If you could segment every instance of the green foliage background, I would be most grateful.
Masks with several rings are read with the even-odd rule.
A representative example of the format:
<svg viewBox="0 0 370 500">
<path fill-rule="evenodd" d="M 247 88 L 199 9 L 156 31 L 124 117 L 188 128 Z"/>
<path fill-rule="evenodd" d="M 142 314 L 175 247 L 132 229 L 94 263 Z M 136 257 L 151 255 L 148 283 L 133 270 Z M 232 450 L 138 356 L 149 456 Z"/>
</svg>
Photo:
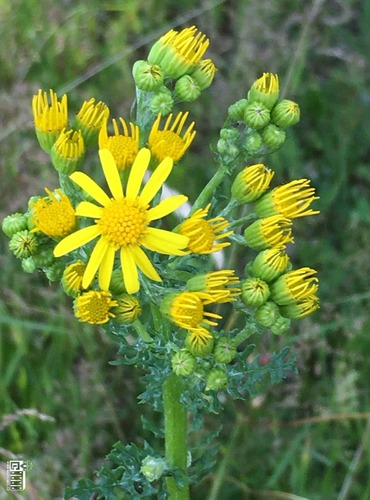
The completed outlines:
<svg viewBox="0 0 370 500">
<path fill-rule="evenodd" d="M 298 359 L 299 373 L 278 385 L 261 387 L 260 395 L 247 402 L 231 402 L 224 413 L 207 418 L 209 431 L 223 423 L 218 469 L 192 490 L 192 498 L 223 499 L 347 499 L 370 498 L 370 420 L 369 381 L 370 321 L 369 317 L 370 169 L 370 3 L 365 0 L 282 0 L 199 1 L 191 0 L 122 0 L 102 1 L 0 0 L 0 170 L 1 188 L 0 217 L 25 208 L 28 198 L 56 185 L 57 177 L 35 139 L 30 102 L 39 87 L 69 93 L 69 109 L 77 111 L 81 102 L 93 96 L 107 103 L 115 116 L 127 116 L 135 92 L 130 71 L 134 60 L 145 57 L 151 43 L 168 29 L 196 24 L 212 40 L 208 54 L 219 69 L 213 86 L 188 107 L 198 127 L 192 148 L 170 182 L 193 199 L 215 168 L 208 144 L 215 142 L 229 105 L 245 95 L 246 88 L 265 71 L 278 72 L 284 94 L 300 102 L 302 121 L 289 133 L 287 145 L 264 161 L 277 172 L 278 183 L 308 175 L 319 192 L 321 215 L 296 224 L 295 262 L 318 269 L 321 282 L 321 309 L 310 318 L 294 323 L 291 332 L 283 338 L 274 338 L 269 334 L 253 340 L 267 360 L 272 352 L 290 344 Z M 0 273 L 0 453 L 4 463 L 14 452 L 32 461 L 26 498 L 57 498 L 74 479 L 92 475 L 116 441 L 140 443 L 141 415 L 147 413 L 146 407 L 137 404 L 136 396 L 142 391 L 137 376 L 128 367 L 108 365 L 116 354 L 116 345 L 98 328 L 88 328 L 75 320 L 70 301 L 56 285 L 51 286 L 43 275 L 27 275 L 7 247 L 7 239 L 1 234 Z M 0 490 L 5 477 L 5 462 L 1 469 Z"/>
</svg>

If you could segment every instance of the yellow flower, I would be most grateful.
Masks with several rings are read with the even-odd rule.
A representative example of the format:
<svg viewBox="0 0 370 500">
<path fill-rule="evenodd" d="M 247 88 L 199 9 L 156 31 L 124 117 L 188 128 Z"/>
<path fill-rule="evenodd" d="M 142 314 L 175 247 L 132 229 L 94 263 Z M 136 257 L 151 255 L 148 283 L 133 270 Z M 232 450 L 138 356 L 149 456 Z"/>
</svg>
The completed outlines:
<svg viewBox="0 0 370 500">
<path fill-rule="evenodd" d="M 126 123 L 123 118 L 119 118 L 123 130 L 123 134 L 120 133 L 119 127 L 115 119 L 112 120 L 114 131 L 114 135 L 109 136 L 107 130 L 107 121 L 102 127 L 99 136 L 99 149 L 108 149 L 112 154 L 119 171 L 123 171 L 126 167 L 131 167 L 139 150 L 139 127 L 132 123 L 129 123 L 130 131 Z"/>
<path fill-rule="evenodd" d="M 195 123 L 193 122 L 189 125 L 186 131 L 182 134 L 185 122 L 189 114 L 188 112 L 184 113 L 180 112 L 176 117 L 171 125 L 173 114 L 171 113 L 168 117 L 162 130 L 159 130 L 161 115 L 159 114 L 152 127 L 149 137 L 148 144 L 153 156 L 159 161 L 161 161 L 168 156 L 175 162 L 179 160 L 184 154 L 191 144 L 196 134 L 197 133 L 193 130 Z"/>
<path fill-rule="evenodd" d="M 186 285 L 186 289 L 190 291 L 199 291 L 208 294 L 213 303 L 224 303 L 234 301 L 236 300 L 236 296 L 240 295 L 241 291 L 237 286 L 239 283 L 239 278 L 235 274 L 235 270 L 228 270 L 224 270 L 216 271 L 195 276 L 187 281 Z"/>
<path fill-rule="evenodd" d="M 89 101 L 85 101 L 76 116 L 76 119 L 73 128 L 81 131 L 85 144 L 87 147 L 97 142 L 98 136 L 103 123 L 108 120 L 109 114 L 109 110 L 105 103 L 100 101 L 95 104 L 95 98 L 91 98 Z"/>
<path fill-rule="evenodd" d="M 274 282 L 270 285 L 271 297 L 280 306 L 292 304 L 314 296 L 318 288 L 318 279 L 315 275 L 318 273 L 313 269 L 306 267 L 294 270 L 293 270 L 286 273 L 281 276 Z"/>
<path fill-rule="evenodd" d="M 71 129 L 69 130 L 63 129 L 51 150 L 51 159 L 54 166 L 59 172 L 69 175 L 74 171 L 81 162 L 84 156 L 85 150 L 84 141 L 81 132 Z"/>
<path fill-rule="evenodd" d="M 139 194 L 144 175 L 150 162 L 150 150 L 143 148 L 139 152 L 131 169 L 125 193 L 112 154 L 106 149 L 99 150 L 99 154 L 103 170 L 112 198 L 92 179 L 82 172 L 75 172 L 70 176 L 72 180 L 89 194 L 99 205 L 85 201 L 81 202 L 76 209 L 76 215 L 94 219 L 95 223 L 84 228 L 70 235 L 59 243 L 54 250 L 54 256 L 59 257 L 83 246 L 98 237 L 99 238 L 90 257 L 83 279 L 83 287 L 87 289 L 99 269 L 99 285 L 102 290 L 108 290 L 111 278 L 115 255 L 119 249 L 123 278 L 127 293 L 132 294 L 139 290 L 138 268 L 149 278 L 156 281 L 162 281 L 142 248 L 168 255 L 182 255 L 188 241 L 187 237 L 161 229 L 149 227 L 151 222 L 167 215 L 176 209 L 188 199 L 182 195 L 172 196 L 162 201 L 155 207 L 149 209 L 149 205 L 171 172 L 174 163 L 167 157 L 157 168 Z"/>
<path fill-rule="evenodd" d="M 310 180 L 306 179 L 294 180 L 288 183 L 275 188 L 266 194 L 256 202 L 255 211 L 261 217 L 266 217 L 277 214 L 280 214 L 290 219 L 300 217 L 318 214 L 319 212 L 308 208 L 314 200 L 319 199 L 319 197 L 314 196 L 315 192 L 314 188 L 310 186 Z"/>
<path fill-rule="evenodd" d="M 222 232 L 227 229 L 228 224 L 227 220 L 222 217 L 217 217 L 210 219 L 204 219 L 208 214 L 210 204 L 204 209 L 199 209 L 190 217 L 183 222 L 179 227 L 180 234 L 187 236 L 189 239 L 188 248 L 191 253 L 206 254 L 217 252 L 223 248 L 229 246 L 231 242 L 221 242 L 220 240 L 232 235 L 232 231 Z"/>
<path fill-rule="evenodd" d="M 48 94 L 40 89 L 37 95 L 34 95 L 32 101 L 32 106 L 36 133 L 41 147 L 48 153 L 50 152 L 53 145 L 57 139 L 60 133 L 68 124 L 67 95 L 63 95 L 60 102 L 56 93 L 52 90 L 50 90 L 50 105 L 49 103 Z"/>
<path fill-rule="evenodd" d="M 84 273 L 86 269 L 86 264 L 79 260 L 74 262 L 66 267 L 63 273 L 62 279 L 61 281 L 63 288 L 68 295 L 75 297 L 82 289 L 82 281 Z"/>
<path fill-rule="evenodd" d="M 164 35 L 154 44 L 149 53 L 148 60 L 149 64 L 159 65 L 166 75 L 176 79 L 193 71 L 195 67 L 201 60 L 209 45 L 209 41 L 205 35 L 197 31 L 197 27 L 193 26 L 184 29 L 179 32 L 171 30 Z"/>
<path fill-rule="evenodd" d="M 262 102 L 269 110 L 273 107 L 277 100 L 279 95 L 279 80 L 277 74 L 267 73 L 263 73 L 262 77 L 261 77 L 254 82 L 248 94 L 248 99 L 250 102 L 257 101 Z"/>
<path fill-rule="evenodd" d="M 317 296 L 313 295 L 302 300 L 291 304 L 288 304 L 284 306 L 280 306 L 280 312 L 283 317 L 291 319 L 297 319 L 302 318 L 316 311 L 319 307 L 319 300 Z"/>
<path fill-rule="evenodd" d="M 93 324 L 102 324 L 107 323 L 110 319 L 116 317 L 111 311 L 112 308 L 117 306 L 117 301 L 112 299 L 111 292 L 103 291 L 90 290 L 79 295 L 74 302 L 74 308 L 75 316 L 82 322 Z"/>
<path fill-rule="evenodd" d="M 241 203 L 249 203 L 254 201 L 261 197 L 263 193 L 267 190 L 274 175 L 274 171 L 270 169 L 266 168 L 264 164 L 256 164 L 244 168 L 236 177 L 231 187 L 231 191 L 235 199 Z"/>
<path fill-rule="evenodd" d="M 274 247 L 277 248 L 283 248 L 288 242 L 293 242 L 292 231 L 292 222 L 291 220 L 280 215 L 274 215 L 269 217 L 258 219 L 245 229 L 244 233 L 244 237 L 249 247 L 259 251 Z"/>
<path fill-rule="evenodd" d="M 57 189 L 53 192 L 46 188 L 45 189 L 48 195 L 47 197 L 39 198 L 36 202 L 31 203 L 32 209 L 32 221 L 36 227 L 31 232 L 39 231 L 53 238 L 63 238 L 75 230 L 76 224 L 76 218 L 75 211 L 69 199 L 62 191 Z"/>
</svg>

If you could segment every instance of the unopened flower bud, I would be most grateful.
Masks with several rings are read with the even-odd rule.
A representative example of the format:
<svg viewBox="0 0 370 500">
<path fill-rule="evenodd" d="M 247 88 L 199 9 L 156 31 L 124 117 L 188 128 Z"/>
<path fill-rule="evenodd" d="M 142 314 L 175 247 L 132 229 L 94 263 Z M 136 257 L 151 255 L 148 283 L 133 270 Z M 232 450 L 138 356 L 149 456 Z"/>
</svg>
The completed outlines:
<svg viewBox="0 0 370 500">
<path fill-rule="evenodd" d="M 248 104 L 248 100 L 246 99 L 241 99 L 229 106 L 228 111 L 228 116 L 232 119 L 236 121 L 243 121 L 246 108 Z"/>
<path fill-rule="evenodd" d="M 215 391 L 223 389 L 227 386 L 228 382 L 228 376 L 226 372 L 221 368 L 216 367 L 211 370 L 208 374 L 206 380 L 206 390 L 213 390 Z"/>
<path fill-rule="evenodd" d="M 261 149 L 263 142 L 262 137 L 258 132 L 254 131 L 253 131 L 247 135 L 244 145 L 248 153 L 253 154 L 257 152 Z"/>
<path fill-rule="evenodd" d="M 82 291 L 82 282 L 84 273 L 86 269 L 86 264 L 79 260 L 65 267 L 62 277 L 61 282 L 63 288 L 66 294 L 70 296 L 75 297 Z"/>
<path fill-rule="evenodd" d="M 285 131 L 273 124 L 269 124 L 263 131 L 262 135 L 263 143 L 271 149 L 276 149 L 280 147 L 284 143 L 286 139 L 286 135 Z"/>
<path fill-rule="evenodd" d="M 62 279 L 64 268 L 65 270 L 65 264 L 62 260 L 58 260 L 49 267 L 45 269 L 44 270 L 45 274 L 49 280 L 53 282 L 55 281 L 59 281 Z"/>
<path fill-rule="evenodd" d="M 98 139 L 99 133 L 104 123 L 108 120 L 109 114 L 109 108 L 101 101 L 96 103 L 93 97 L 89 101 L 85 101 L 76 116 L 75 122 L 73 126 L 73 130 L 80 130 L 84 141 L 85 148 L 98 143 Z"/>
<path fill-rule="evenodd" d="M 244 303 L 247 305 L 255 307 L 259 307 L 266 302 L 270 295 L 269 285 L 262 280 L 258 278 L 248 278 L 242 283 L 241 290 L 242 290 L 241 297 Z"/>
<path fill-rule="evenodd" d="M 109 289 L 114 296 L 120 295 L 126 292 L 126 290 L 124 284 L 122 270 L 120 269 L 114 269 L 112 273 L 111 280 L 109 287 Z"/>
<path fill-rule="evenodd" d="M 216 361 L 220 363 L 229 363 L 235 358 L 236 354 L 236 348 L 234 343 L 232 339 L 222 337 L 217 339 L 213 350 L 213 356 Z"/>
<path fill-rule="evenodd" d="M 209 87 L 212 83 L 217 69 L 211 59 L 205 59 L 200 61 L 191 75 L 196 81 L 198 84 L 201 91 Z"/>
<path fill-rule="evenodd" d="M 29 258 L 22 259 L 22 269 L 27 273 L 34 273 L 37 268 L 37 267 L 33 258 L 34 257 L 27 257 Z"/>
<path fill-rule="evenodd" d="M 211 335 L 209 338 L 206 338 L 201 342 L 196 343 L 192 341 L 191 335 L 188 335 L 185 341 L 185 345 L 188 351 L 194 355 L 200 357 L 204 357 L 208 355 L 212 352 L 214 345 L 214 339 Z"/>
<path fill-rule="evenodd" d="M 68 175 L 74 172 L 83 160 L 85 152 L 84 140 L 80 131 L 70 130 L 63 129 L 53 146 L 50 153 L 52 162 L 56 170 L 61 173 Z"/>
<path fill-rule="evenodd" d="M 270 169 L 266 168 L 264 164 L 258 164 L 246 167 L 236 176 L 231 188 L 231 192 L 235 199 L 241 203 L 249 203 L 254 201 L 261 197 L 263 193 L 267 190 L 274 175 L 274 172 Z"/>
<path fill-rule="evenodd" d="M 277 100 L 279 95 L 279 82 L 278 75 L 270 73 L 263 73 L 262 77 L 261 77 L 254 82 L 251 88 L 248 93 L 248 98 L 250 102 L 257 101 L 262 102 L 269 110 L 273 107 Z"/>
<path fill-rule="evenodd" d="M 176 97 L 180 100 L 186 102 L 191 102 L 197 99 L 200 95 L 201 91 L 200 87 L 198 83 L 194 78 L 189 75 L 185 75 L 178 79 L 175 85 L 175 89 Z"/>
<path fill-rule="evenodd" d="M 256 101 L 248 104 L 245 109 L 244 118 L 244 122 L 250 127 L 254 129 L 259 129 L 265 127 L 269 123 L 270 119 L 270 112 L 266 106 L 260 102 Z"/>
<path fill-rule="evenodd" d="M 174 100 L 172 96 L 171 92 L 167 93 L 163 92 L 158 92 L 151 100 L 149 106 L 151 111 L 156 115 L 166 116 L 172 111 L 174 104 Z"/>
<path fill-rule="evenodd" d="M 271 117 L 273 122 L 278 126 L 284 128 L 292 126 L 299 122 L 300 118 L 300 110 L 299 106 L 296 102 L 289 100 L 285 99 L 276 104 L 272 111 Z"/>
<path fill-rule="evenodd" d="M 227 141 L 223 139 L 219 139 L 217 143 L 217 149 L 220 155 L 224 158 L 232 159 L 237 157 L 239 153 L 239 151 L 238 147 L 229 141 Z"/>
<path fill-rule="evenodd" d="M 166 468 L 166 462 L 163 458 L 159 457 L 148 456 L 143 459 L 142 464 L 140 471 L 150 483 L 151 482 L 158 480 L 162 475 Z"/>
<path fill-rule="evenodd" d="M 34 234 L 27 230 L 22 230 L 22 231 L 15 233 L 12 237 L 9 242 L 9 246 L 10 250 L 14 253 L 16 257 L 21 258 L 27 258 L 33 255 L 37 252 L 38 246 L 38 240 Z"/>
<path fill-rule="evenodd" d="M 33 257 L 33 259 L 37 268 L 41 268 L 50 266 L 55 260 L 55 259 L 52 248 L 46 248 L 36 253 Z"/>
<path fill-rule="evenodd" d="M 139 60 L 134 63 L 133 68 L 133 75 L 136 86 L 140 89 L 144 91 L 151 92 L 155 91 L 162 85 L 164 78 L 163 72 L 159 66 L 155 64 L 151 64 L 144 60 Z"/>
<path fill-rule="evenodd" d="M 141 304 L 139 300 L 134 296 L 128 294 L 124 294 L 117 298 L 118 306 L 114 307 L 112 311 L 115 315 L 115 320 L 121 323 L 126 324 L 130 324 L 134 322 L 140 315 L 142 311 Z"/>
<path fill-rule="evenodd" d="M 271 331 L 276 335 L 280 335 L 284 333 L 288 330 L 289 330 L 291 324 L 291 320 L 287 318 L 280 316 L 275 323 L 271 327 Z"/>
<path fill-rule="evenodd" d="M 238 130 L 235 128 L 222 128 L 220 131 L 220 138 L 226 141 L 234 141 L 238 138 L 240 134 Z"/>
<path fill-rule="evenodd" d="M 173 371 L 176 375 L 181 376 L 188 376 L 194 373 L 196 369 L 197 365 L 196 359 L 192 353 L 187 349 L 181 349 L 172 356 L 171 362 Z"/>
<path fill-rule="evenodd" d="M 261 325 L 265 327 L 270 327 L 275 324 L 280 317 L 279 307 L 272 301 L 268 300 L 265 304 L 261 305 L 257 310 L 255 314 L 256 321 Z"/>
<path fill-rule="evenodd" d="M 272 281 L 278 277 L 285 272 L 289 263 L 289 258 L 284 249 L 280 248 L 273 248 L 265 250 L 259 253 L 253 262 L 251 270 L 254 276 L 258 277 L 268 283 Z"/>
<path fill-rule="evenodd" d="M 15 234 L 27 228 L 27 216 L 21 213 L 14 213 L 9 215 L 3 219 L 2 224 L 2 229 L 5 234 L 10 238 Z"/>
</svg>

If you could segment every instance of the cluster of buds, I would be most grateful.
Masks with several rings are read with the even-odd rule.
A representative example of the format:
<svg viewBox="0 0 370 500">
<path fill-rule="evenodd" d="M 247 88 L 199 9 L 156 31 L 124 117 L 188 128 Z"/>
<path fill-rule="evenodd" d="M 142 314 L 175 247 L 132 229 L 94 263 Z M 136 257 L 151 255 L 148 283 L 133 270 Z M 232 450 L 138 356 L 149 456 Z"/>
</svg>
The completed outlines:
<svg viewBox="0 0 370 500">
<path fill-rule="evenodd" d="M 255 81 L 248 92 L 247 97 L 239 100 L 230 106 L 228 110 L 229 123 L 227 127 L 221 130 L 220 137 L 217 146 L 218 152 L 223 156 L 232 155 L 233 151 L 240 151 L 240 145 L 248 157 L 261 155 L 279 148 L 286 141 L 286 133 L 285 129 L 298 123 L 300 118 L 300 109 L 296 102 L 286 99 L 279 100 L 279 81 L 278 76 L 271 73 L 265 73 Z"/>
<path fill-rule="evenodd" d="M 216 68 L 212 60 L 203 58 L 209 44 L 208 38 L 193 26 L 179 31 L 171 30 L 161 37 L 152 47 L 146 60 L 137 60 L 133 67 L 133 75 L 137 88 L 142 91 L 152 93 L 149 106 L 153 114 L 165 116 L 171 112 L 175 102 L 191 102 L 198 98 L 203 90 L 210 86 L 216 73 Z"/>
<path fill-rule="evenodd" d="M 312 202 L 318 198 L 308 179 L 295 180 L 272 189 L 268 189 L 274 173 L 262 163 L 246 167 L 237 176 L 232 186 L 233 197 L 239 204 L 254 202 L 257 219 L 244 230 L 244 238 L 247 245 L 259 253 L 252 263 L 246 266 L 246 271 L 249 277 L 243 281 L 241 298 L 246 305 L 256 308 L 256 319 L 262 326 L 270 327 L 274 334 L 281 334 L 289 328 L 291 319 L 301 318 L 313 312 L 320 306 L 316 293 L 318 289 L 318 281 L 315 270 L 305 267 L 293 270 L 285 245 L 293 242 L 292 227 L 295 218 L 313 215 L 319 213 L 310 207 Z"/>
</svg>

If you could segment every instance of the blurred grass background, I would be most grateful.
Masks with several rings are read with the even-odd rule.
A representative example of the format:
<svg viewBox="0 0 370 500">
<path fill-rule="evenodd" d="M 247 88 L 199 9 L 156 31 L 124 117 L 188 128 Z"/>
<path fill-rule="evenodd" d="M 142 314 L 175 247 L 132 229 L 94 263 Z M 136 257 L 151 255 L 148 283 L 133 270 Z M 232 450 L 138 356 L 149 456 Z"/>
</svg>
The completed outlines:
<svg viewBox="0 0 370 500">
<path fill-rule="evenodd" d="M 289 344 L 298 357 L 299 373 L 277 386 L 261 388 L 261 395 L 248 402 L 230 402 L 224 414 L 207 419 L 211 429 L 224 422 L 218 469 L 193 490 L 192 498 L 225 499 L 370 499 L 370 365 L 369 273 L 370 181 L 370 3 L 365 0 L 281 0 L 198 1 L 192 0 L 119 0 L 104 1 L 0 0 L 0 170 L 1 188 L 0 217 L 25 208 L 29 197 L 56 185 L 57 178 L 34 136 L 30 102 L 39 87 L 69 93 L 69 109 L 77 111 L 82 101 L 94 97 L 107 103 L 114 116 L 127 116 L 135 93 L 130 72 L 134 60 L 145 57 L 152 42 L 168 29 L 195 24 L 212 39 L 208 54 L 219 68 L 214 85 L 188 108 L 197 124 L 197 138 L 172 183 L 193 198 L 215 168 L 208 144 L 215 141 L 228 108 L 265 70 L 279 73 L 284 95 L 300 102 L 302 122 L 289 132 L 287 144 L 265 161 L 276 170 L 277 183 L 309 175 L 320 194 L 320 216 L 296 224 L 295 263 L 317 268 L 321 282 L 321 309 L 311 317 L 295 323 L 288 337 L 274 338 L 269 334 L 257 340 L 259 352 L 267 354 Z M 141 434 L 140 414 L 147 409 L 137 405 L 138 383 L 129 368 L 109 365 L 117 349 L 99 328 L 84 327 L 74 319 L 70 301 L 56 285 L 51 286 L 43 275 L 27 275 L 7 247 L 7 239 L 1 235 L 0 340 L 0 453 L 4 462 L 16 454 L 32 461 L 27 498 L 58 498 L 74 479 L 92 475 L 118 438 L 127 444 Z"/>
</svg>

